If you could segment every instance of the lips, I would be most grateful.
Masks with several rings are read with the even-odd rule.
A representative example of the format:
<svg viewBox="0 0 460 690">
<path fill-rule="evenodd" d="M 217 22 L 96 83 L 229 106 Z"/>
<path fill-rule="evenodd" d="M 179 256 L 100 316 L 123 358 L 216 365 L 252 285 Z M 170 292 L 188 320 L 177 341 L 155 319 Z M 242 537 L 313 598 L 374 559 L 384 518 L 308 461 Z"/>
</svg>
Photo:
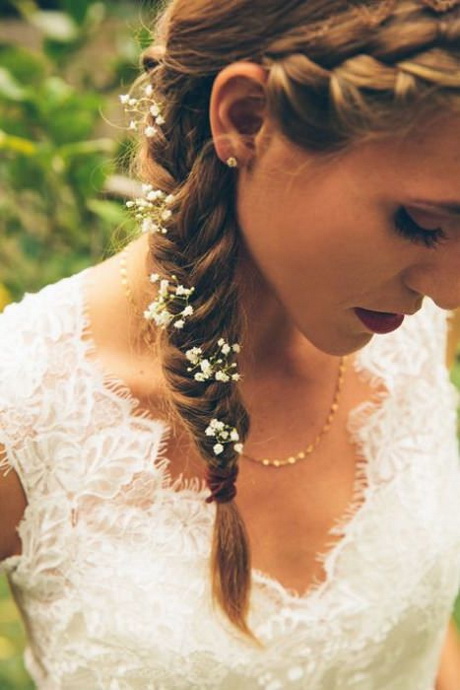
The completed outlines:
<svg viewBox="0 0 460 690">
<path fill-rule="evenodd" d="M 401 326 L 405 318 L 405 314 L 399 314 L 383 312 L 372 311 L 360 308 L 355 308 L 354 311 L 360 320 L 368 329 L 377 334 L 384 334 L 392 332 Z"/>
</svg>

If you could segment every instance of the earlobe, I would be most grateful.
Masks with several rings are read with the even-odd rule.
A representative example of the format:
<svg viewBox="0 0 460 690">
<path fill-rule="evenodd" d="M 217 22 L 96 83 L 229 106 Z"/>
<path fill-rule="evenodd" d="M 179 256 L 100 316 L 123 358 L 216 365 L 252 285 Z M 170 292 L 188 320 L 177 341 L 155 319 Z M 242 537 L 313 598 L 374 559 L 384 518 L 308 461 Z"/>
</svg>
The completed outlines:
<svg viewBox="0 0 460 690">
<path fill-rule="evenodd" d="M 263 126 L 266 116 L 265 84 L 267 77 L 267 71 L 262 67 L 254 63 L 239 62 L 231 64 L 218 74 L 214 83 L 211 96 L 210 111 L 210 122 L 215 148 L 218 156 L 223 162 L 233 157 L 237 159 L 240 165 L 250 162 L 254 155 L 256 147 L 256 136 Z"/>
</svg>

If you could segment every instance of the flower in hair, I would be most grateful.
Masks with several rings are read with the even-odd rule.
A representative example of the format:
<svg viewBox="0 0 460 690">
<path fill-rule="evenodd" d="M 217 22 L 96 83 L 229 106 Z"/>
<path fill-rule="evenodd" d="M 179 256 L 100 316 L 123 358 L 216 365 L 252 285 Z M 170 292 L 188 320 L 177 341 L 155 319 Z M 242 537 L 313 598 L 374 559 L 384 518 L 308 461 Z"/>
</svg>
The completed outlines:
<svg viewBox="0 0 460 690">
<path fill-rule="evenodd" d="M 143 95 L 138 98 L 133 97 L 129 94 L 123 94 L 119 95 L 119 99 L 124 108 L 125 112 L 130 116 L 131 120 L 128 128 L 129 130 L 138 131 L 139 125 L 145 122 L 144 133 L 147 138 L 152 138 L 158 134 L 158 128 L 165 124 L 165 119 L 162 114 L 160 105 L 152 98 L 154 92 L 152 85 L 148 84 L 143 90 Z M 152 119 L 154 124 L 150 124 Z"/>
<path fill-rule="evenodd" d="M 178 284 L 177 278 L 174 274 L 172 277 L 176 284 L 174 286 L 169 280 L 161 279 L 159 275 L 155 273 L 150 275 L 150 282 L 155 283 L 159 283 L 159 289 L 157 299 L 152 302 L 144 312 L 145 319 L 149 321 L 153 321 L 161 328 L 165 328 L 172 324 L 177 329 L 184 329 L 186 318 L 193 315 L 195 309 L 189 303 L 190 298 L 194 292 L 195 288 L 186 288 L 182 285 Z M 183 306 L 182 310 L 174 314 L 169 311 L 170 305 Z"/>
<path fill-rule="evenodd" d="M 144 196 L 127 202 L 126 206 L 134 212 L 135 219 L 141 221 L 141 226 L 142 232 L 166 234 L 167 230 L 165 223 L 171 218 L 172 214 L 170 207 L 176 198 L 172 195 L 168 195 L 163 191 L 154 189 L 152 185 L 143 184 L 142 188 Z"/>
<path fill-rule="evenodd" d="M 212 419 L 209 425 L 205 431 L 206 436 L 213 437 L 215 438 L 216 442 L 213 449 L 216 456 L 220 455 L 224 450 L 226 444 L 232 443 L 235 451 L 240 454 L 243 452 L 243 444 L 241 444 L 239 434 L 236 428 L 232 427 L 217 419 Z"/>
<path fill-rule="evenodd" d="M 202 348 L 196 347 L 189 350 L 185 353 L 187 359 L 194 365 L 186 369 L 190 372 L 195 371 L 194 376 L 195 380 L 201 382 L 207 381 L 212 379 L 217 381 L 224 382 L 238 381 L 242 378 L 239 373 L 231 371 L 237 367 L 236 362 L 230 362 L 230 358 L 241 351 L 239 344 L 230 345 L 222 337 L 218 342 L 219 349 L 217 353 L 206 358 L 203 358 Z"/>
</svg>

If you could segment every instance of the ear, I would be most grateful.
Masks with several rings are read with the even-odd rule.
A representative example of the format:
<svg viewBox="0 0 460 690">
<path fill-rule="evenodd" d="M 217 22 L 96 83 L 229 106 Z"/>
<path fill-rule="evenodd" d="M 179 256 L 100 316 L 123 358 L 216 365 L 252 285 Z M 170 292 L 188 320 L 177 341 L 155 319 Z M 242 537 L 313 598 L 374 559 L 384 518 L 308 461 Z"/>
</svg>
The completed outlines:
<svg viewBox="0 0 460 690">
<path fill-rule="evenodd" d="M 236 62 L 227 66 L 217 75 L 213 85 L 210 104 L 210 122 L 214 145 L 218 156 L 224 163 L 231 157 L 235 157 L 240 165 L 249 164 L 256 153 L 259 135 L 265 122 L 267 110 L 266 105 L 265 85 L 268 77 L 267 71 L 260 65 L 248 62 Z"/>
</svg>

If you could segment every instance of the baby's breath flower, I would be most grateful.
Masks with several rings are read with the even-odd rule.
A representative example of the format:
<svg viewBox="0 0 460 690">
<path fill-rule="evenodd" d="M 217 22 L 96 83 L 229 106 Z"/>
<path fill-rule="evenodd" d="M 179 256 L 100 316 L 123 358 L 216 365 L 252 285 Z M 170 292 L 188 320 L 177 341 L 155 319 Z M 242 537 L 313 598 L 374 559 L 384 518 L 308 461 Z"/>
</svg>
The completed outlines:
<svg viewBox="0 0 460 690">
<path fill-rule="evenodd" d="M 230 377 L 228 375 L 221 371 L 217 371 L 215 375 L 215 379 L 218 381 L 224 382 L 228 382 L 230 379 Z"/>
<path fill-rule="evenodd" d="M 187 359 L 194 364 L 198 364 L 202 353 L 202 349 L 198 347 L 194 347 L 189 350 L 185 353 Z"/>
<path fill-rule="evenodd" d="M 120 102 L 124 105 L 129 103 L 130 98 L 129 94 L 121 94 L 119 96 Z"/>
<path fill-rule="evenodd" d="M 151 84 L 148 84 L 144 89 L 145 96 L 146 95 L 149 99 L 153 94 L 153 88 Z"/>
<path fill-rule="evenodd" d="M 149 138 L 152 138 L 156 135 L 158 131 L 155 127 L 151 126 L 147 126 L 144 131 L 145 135 Z"/>
<path fill-rule="evenodd" d="M 182 315 L 185 316 L 189 316 L 193 315 L 194 311 L 193 306 L 189 305 L 182 311 Z"/>
<path fill-rule="evenodd" d="M 143 233 L 152 233 L 167 234 L 168 230 L 165 224 L 172 216 L 172 212 L 169 206 L 173 203 L 175 199 L 174 195 L 168 195 L 164 192 L 154 188 L 149 184 L 142 184 L 142 190 L 143 196 L 126 202 L 126 207 L 132 211 L 136 220 L 141 221 L 141 229 Z"/>
<path fill-rule="evenodd" d="M 215 455 L 220 455 L 224 450 L 226 444 L 233 443 L 234 450 L 241 455 L 243 448 L 243 444 L 239 443 L 240 438 L 237 429 L 233 428 L 221 421 L 213 418 L 205 431 L 206 436 L 215 437 L 217 443 L 214 444 L 213 448 Z"/>
<path fill-rule="evenodd" d="M 194 291 L 193 287 L 188 289 L 178 283 L 176 275 L 171 276 L 172 280 L 162 279 L 158 273 L 152 273 L 150 276 L 150 282 L 155 283 L 159 283 L 158 295 L 156 299 L 152 302 L 144 313 L 144 317 L 150 321 L 154 321 L 160 328 L 165 328 L 173 322 L 174 328 L 181 330 L 185 325 L 185 321 L 187 317 L 192 315 L 194 311 L 192 305 L 188 304 L 190 297 Z M 177 305 L 185 302 L 185 307 L 181 312 L 174 314 L 170 312 L 168 307 L 172 304 Z M 174 281 L 176 285 L 171 282 Z"/>
<path fill-rule="evenodd" d="M 229 345 L 224 338 L 220 338 L 218 342 L 219 350 L 216 354 L 210 355 L 208 358 L 201 360 L 200 355 L 203 353 L 194 351 L 192 363 L 194 367 L 188 367 L 188 372 L 198 368 L 194 375 L 194 379 L 201 382 L 213 379 L 218 382 L 227 383 L 231 381 L 239 381 L 241 377 L 236 372 L 232 374 L 232 370 L 236 368 L 238 364 L 228 361 L 235 351 L 233 346 Z M 186 311 L 193 313 L 193 306 L 183 311 L 184 316 Z"/>
</svg>

